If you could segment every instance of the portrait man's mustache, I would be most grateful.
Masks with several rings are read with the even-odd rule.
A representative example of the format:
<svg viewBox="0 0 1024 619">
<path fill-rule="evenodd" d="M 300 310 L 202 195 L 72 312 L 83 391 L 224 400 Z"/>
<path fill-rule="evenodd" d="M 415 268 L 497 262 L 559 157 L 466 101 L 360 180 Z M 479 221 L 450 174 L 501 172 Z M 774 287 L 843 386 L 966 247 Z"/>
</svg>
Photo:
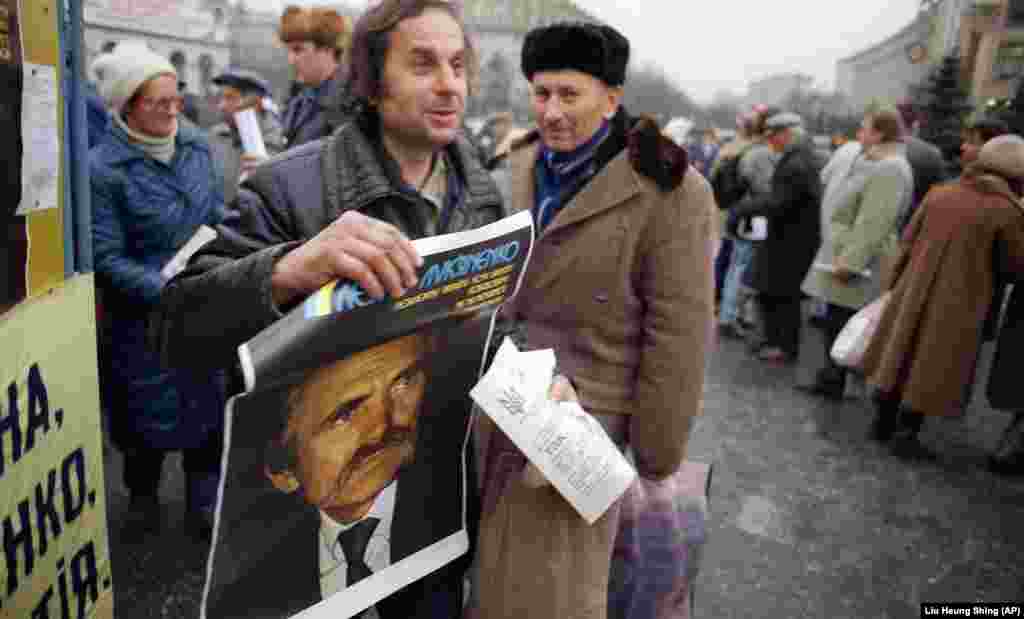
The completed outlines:
<svg viewBox="0 0 1024 619">
<path fill-rule="evenodd" d="M 283 433 L 268 449 L 267 475 L 276 488 L 287 493 L 301 491 L 304 500 L 343 525 L 364 517 L 380 493 L 414 457 L 417 422 L 427 384 L 425 359 L 433 346 L 430 335 L 412 334 L 352 355 L 315 371 L 291 392 L 288 399 L 288 416 Z"/>
</svg>

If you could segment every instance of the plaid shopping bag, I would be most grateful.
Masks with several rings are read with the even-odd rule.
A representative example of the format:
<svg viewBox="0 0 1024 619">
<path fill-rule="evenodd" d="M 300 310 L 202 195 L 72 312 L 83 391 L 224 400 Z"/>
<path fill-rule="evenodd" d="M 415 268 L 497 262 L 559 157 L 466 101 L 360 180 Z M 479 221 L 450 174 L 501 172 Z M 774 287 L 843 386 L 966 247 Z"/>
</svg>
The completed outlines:
<svg viewBox="0 0 1024 619">
<path fill-rule="evenodd" d="M 608 619 L 689 619 L 693 603 L 693 588 L 707 539 L 708 504 L 711 476 L 711 465 L 686 461 L 676 474 L 660 482 L 637 479 L 621 500 L 619 530 L 613 551 L 609 586 Z"/>
</svg>

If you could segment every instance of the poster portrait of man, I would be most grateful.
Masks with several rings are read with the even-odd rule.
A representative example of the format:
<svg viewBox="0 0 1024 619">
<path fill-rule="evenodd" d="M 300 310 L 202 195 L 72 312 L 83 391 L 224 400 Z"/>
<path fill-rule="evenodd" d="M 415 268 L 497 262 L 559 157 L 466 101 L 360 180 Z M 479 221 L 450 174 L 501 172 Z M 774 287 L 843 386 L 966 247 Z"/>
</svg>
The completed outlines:
<svg viewBox="0 0 1024 619">
<path fill-rule="evenodd" d="M 422 555 L 465 529 L 463 488 L 472 471 L 463 471 L 470 407 L 468 393 L 477 377 L 489 321 L 478 318 L 431 326 L 331 361 L 274 390 L 240 397 L 232 404 L 228 459 L 205 605 L 206 617 L 288 617 L 334 595 L 357 595 L 357 583 L 403 576 L 403 559 Z M 372 604 L 381 619 L 414 616 L 418 588 L 413 585 Z M 431 579 L 444 579 L 445 567 L 418 581 L 420 587 L 431 588 Z"/>
</svg>

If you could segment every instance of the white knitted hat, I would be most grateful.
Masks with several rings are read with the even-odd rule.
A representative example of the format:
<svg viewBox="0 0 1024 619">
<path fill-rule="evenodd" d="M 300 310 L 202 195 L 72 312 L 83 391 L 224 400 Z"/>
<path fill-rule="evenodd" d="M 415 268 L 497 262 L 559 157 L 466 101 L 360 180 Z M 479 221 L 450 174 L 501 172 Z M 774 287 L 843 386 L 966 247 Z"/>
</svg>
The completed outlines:
<svg viewBox="0 0 1024 619">
<path fill-rule="evenodd" d="M 143 84 L 155 77 L 165 74 L 173 75 L 177 82 L 177 73 L 175 67 L 165 58 L 148 49 L 144 44 L 129 41 L 121 43 L 114 51 L 98 57 L 90 67 L 99 80 L 98 87 L 100 95 L 112 111 L 121 114 L 123 106 L 127 103 Z"/>
</svg>

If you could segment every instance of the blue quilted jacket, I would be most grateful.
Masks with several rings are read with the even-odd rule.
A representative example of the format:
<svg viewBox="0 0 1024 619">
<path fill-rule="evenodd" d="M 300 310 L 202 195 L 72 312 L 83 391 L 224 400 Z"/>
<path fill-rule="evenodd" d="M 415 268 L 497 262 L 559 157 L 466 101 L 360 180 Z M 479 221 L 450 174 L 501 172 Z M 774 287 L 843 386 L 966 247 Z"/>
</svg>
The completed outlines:
<svg viewBox="0 0 1024 619">
<path fill-rule="evenodd" d="M 110 416 L 112 436 L 120 446 L 176 449 L 200 446 L 210 432 L 220 428 L 224 402 L 223 380 L 220 374 L 206 375 L 164 370 L 145 342 L 146 320 L 160 298 L 165 282 L 160 270 L 203 224 L 214 226 L 224 219 L 223 182 L 205 138 L 197 128 L 183 121 L 177 134 L 175 155 L 169 164 L 160 163 L 135 146 L 121 128 L 112 124 L 103 140 L 90 153 L 94 265 L 104 307 L 100 363 L 104 404 Z"/>
</svg>

